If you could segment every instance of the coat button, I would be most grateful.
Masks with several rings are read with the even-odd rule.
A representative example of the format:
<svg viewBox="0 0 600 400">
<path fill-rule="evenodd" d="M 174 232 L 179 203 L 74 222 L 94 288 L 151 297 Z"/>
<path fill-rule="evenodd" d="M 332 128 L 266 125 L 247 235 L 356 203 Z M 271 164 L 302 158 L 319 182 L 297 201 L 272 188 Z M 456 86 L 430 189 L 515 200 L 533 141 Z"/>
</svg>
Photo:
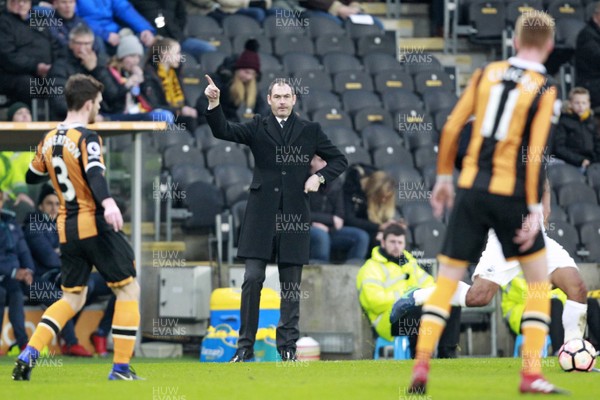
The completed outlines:
<svg viewBox="0 0 600 400">
<path fill-rule="evenodd" d="M 282 171 L 282 175 L 286 175 L 288 173 L 286 171 Z"/>
<path fill-rule="evenodd" d="M 279 192 L 279 188 L 277 187 L 275 187 L 274 190 L 275 192 Z"/>
</svg>

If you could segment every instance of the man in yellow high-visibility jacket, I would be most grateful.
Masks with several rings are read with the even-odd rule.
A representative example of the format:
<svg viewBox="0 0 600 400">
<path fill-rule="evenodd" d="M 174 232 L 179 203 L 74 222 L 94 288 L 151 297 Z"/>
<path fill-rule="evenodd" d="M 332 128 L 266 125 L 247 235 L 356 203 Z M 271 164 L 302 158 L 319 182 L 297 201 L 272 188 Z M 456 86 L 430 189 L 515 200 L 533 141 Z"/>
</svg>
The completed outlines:
<svg viewBox="0 0 600 400">
<path fill-rule="evenodd" d="M 434 278 L 421 268 L 412 254 L 406 250 L 406 233 L 403 225 L 393 224 L 384 229 L 381 245 L 374 248 L 371 256 L 361 268 L 357 276 L 357 289 L 359 293 L 359 300 L 377 334 L 390 342 L 393 336 L 411 336 L 412 355 L 414 352 L 414 342 L 418 333 L 418 325 L 420 317 L 420 307 L 416 312 L 400 320 L 396 329 L 390 322 L 390 313 L 395 302 L 408 292 L 420 288 L 429 287 L 434 284 Z M 454 308 L 449 323 L 441 338 L 438 353 L 439 357 L 447 358 L 455 356 L 460 332 L 460 308 Z"/>
</svg>

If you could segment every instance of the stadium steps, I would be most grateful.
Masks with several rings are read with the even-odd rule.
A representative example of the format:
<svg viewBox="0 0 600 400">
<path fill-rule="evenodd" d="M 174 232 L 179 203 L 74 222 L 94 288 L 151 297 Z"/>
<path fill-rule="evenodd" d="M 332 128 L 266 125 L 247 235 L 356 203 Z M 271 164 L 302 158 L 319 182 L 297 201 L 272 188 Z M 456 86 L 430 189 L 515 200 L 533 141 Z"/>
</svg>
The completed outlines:
<svg viewBox="0 0 600 400">
<path fill-rule="evenodd" d="M 149 242 L 145 241 L 147 242 L 142 242 L 142 252 L 167 252 L 171 251 L 176 252 L 185 252 L 187 247 L 185 241 L 161 241 Z"/>
<path fill-rule="evenodd" d="M 142 235 L 145 236 L 150 236 L 154 235 L 155 231 L 154 224 L 153 222 L 142 222 Z M 123 232 L 127 235 L 131 235 L 132 230 L 131 229 L 131 222 L 127 222 L 123 224 Z"/>
</svg>

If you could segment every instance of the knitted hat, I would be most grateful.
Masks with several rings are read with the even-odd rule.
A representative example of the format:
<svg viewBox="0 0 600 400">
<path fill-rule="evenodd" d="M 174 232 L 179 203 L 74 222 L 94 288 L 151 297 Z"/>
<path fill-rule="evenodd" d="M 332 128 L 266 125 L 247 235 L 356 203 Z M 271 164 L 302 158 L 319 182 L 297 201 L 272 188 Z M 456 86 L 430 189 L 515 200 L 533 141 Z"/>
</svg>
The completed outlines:
<svg viewBox="0 0 600 400">
<path fill-rule="evenodd" d="M 47 196 L 52 194 L 56 195 L 56 192 L 51 184 L 44 184 L 41 188 L 40 193 L 38 197 L 38 205 L 42 204 L 42 203 Z"/>
<path fill-rule="evenodd" d="M 8 121 L 12 121 L 14 116 L 18 110 L 19 110 L 26 107 L 29 111 L 30 109 L 28 105 L 22 102 L 16 102 L 11 105 L 8 109 L 7 118 Z"/>
<path fill-rule="evenodd" d="M 117 48 L 117 52 L 116 54 L 118 59 L 121 59 L 129 55 L 139 55 L 141 58 L 144 54 L 143 46 L 137 37 L 128 29 L 123 29 L 120 33 L 120 42 Z"/>
<path fill-rule="evenodd" d="M 259 73 L 260 73 L 260 60 L 259 56 L 257 52 L 259 47 L 259 43 L 254 39 L 249 39 L 245 44 L 245 49 L 238 58 L 235 63 L 234 69 L 252 69 Z"/>
</svg>

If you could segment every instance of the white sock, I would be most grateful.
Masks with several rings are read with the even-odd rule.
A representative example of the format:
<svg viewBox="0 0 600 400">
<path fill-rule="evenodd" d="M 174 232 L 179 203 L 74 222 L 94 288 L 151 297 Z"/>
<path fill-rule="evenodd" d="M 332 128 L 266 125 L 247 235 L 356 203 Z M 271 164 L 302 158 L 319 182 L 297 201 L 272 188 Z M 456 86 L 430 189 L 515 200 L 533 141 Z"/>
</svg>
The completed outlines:
<svg viewBox="0 0 600 400">
<path fill-rule="evenodd" d="M 451 300 L 451 305 L 465 307 L 466 305 L 466 297 L 467 293 L 471 286 L 459 280 L 458 286 Z M 413 294 L 415 300 L 415 304 L 418 306 L 423 305 L 425 302 L 431 295 L 435 289 L 435 286 L 426 288 L 420 289 L 415 290 Z"/>
<path fill-rule="evenodd" d="M 570 300 L 566 300 L 562 315 L 562 321 L 565 333 L 564 336 L 564 343 L 572 339 L 583 338 L 587 321 L 587 303 L 585 304 L 580 303 Z"/>
</svg>

